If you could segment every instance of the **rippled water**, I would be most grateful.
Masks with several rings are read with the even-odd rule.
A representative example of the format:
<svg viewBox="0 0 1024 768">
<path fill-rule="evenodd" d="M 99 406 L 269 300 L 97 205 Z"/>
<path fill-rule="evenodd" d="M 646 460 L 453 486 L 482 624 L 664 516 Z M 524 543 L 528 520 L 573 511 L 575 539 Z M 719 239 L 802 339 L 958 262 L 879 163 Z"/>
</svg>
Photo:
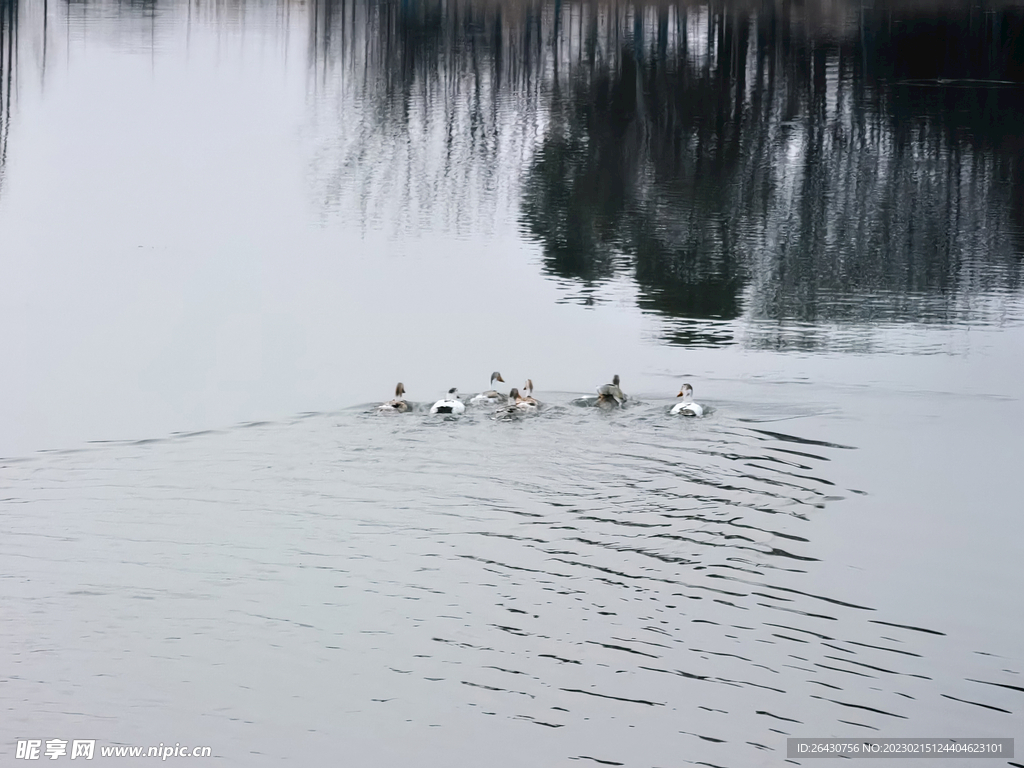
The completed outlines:
<svg viewBox="0 0 1024 768">
<path fill-rule="evenodd" d="M 716 401 L 704 420 L 671 419 L 666 399 L 611 412 L 573 405 L 571 394 L 541 393 L 547 408 L 516 424 L 492 420 L 486 408 L 456 419 L 413 413 L 382 418 L 361 407 L 281 422 L 54 454 L 4 467 L 6 585 L 2 642 L 9 652 L 6 729 L 19 734 L 80 732 L 108 742 L 207 742 L 231 764 L 344 759 L 369 764 L 555 764 L 586 758 L 622 765 L 772 765 L 782 763 L 786 735 L 1014 734 L 1020 729 L 1020 580 L 1007 569 L 1019 549 L 1017 508 L 957 509 L 943 480 L 909 461 L 893 478 L 862 455 L 900 438 L 864 435 L 885 419 L 855 415 L 872 404 L 872 393 L 815 387 L 814 394 L 843 400 L 844 411 L 791 402 Z M 908 441 L 926 462 L 935 457 L 927 443 L 942 434 L 927 414 L 957 400 L 948 394 L 883 392 L 920 432 Z M 986 468 L 967 458 L 960 466 L 980 482 L 1012 470 L 1018 453 Z M 985 431 L 958 417 L 952 421 L 968 444 Z M 986 420 L 1005 404 L 980 398 L 975 415 Z M 786 381 L 754 386 L 762 398 Z M 868 445 L 834 442 L 859 435 Z"/>
<path fill-rule="evenodd" d="M 666 5 L 329 2 L 0 3 L 0 457 L 0 756 L 24 738 L 96 739 L 100 744 L 207 744 L 223 764 L 779 766 L 789 736 L 1018 737 L 1023 700 L 1020 490 L 1023 346 L 1020 9 L 761 8 Z M 543 412 L 510 424 L 479 408 L 453 420 L 424 412 L 452 384 L 472 393 L 498 365 L 512 386 L 533 375 Z M 577 404 L 618 372 L 631 407 L 607 411 Z M 693 382 L 705 419 L 669 416 L 681 380 Z M 392 417 L 372 413 L 401 378 L 418 408 Z"/>
</svg>

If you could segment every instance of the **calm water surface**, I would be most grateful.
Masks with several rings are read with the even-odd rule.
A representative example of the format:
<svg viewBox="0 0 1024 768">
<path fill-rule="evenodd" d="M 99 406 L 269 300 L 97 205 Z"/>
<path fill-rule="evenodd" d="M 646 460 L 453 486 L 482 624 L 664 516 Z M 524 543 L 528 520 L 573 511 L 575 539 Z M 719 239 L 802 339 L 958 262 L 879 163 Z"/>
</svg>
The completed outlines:
<svg viewBox="0 0 1024 768">
<path fill-rule="evenodd" d="M 1024 736 L 1024 612 L 1019 475 L 1023 438 L 1024 14 L 1017 8 L 908 9 L 903 7 L 332 2 L 0 3 L 0 453 L 0 755 L 11 758 L 18 738 L 96 739 L 99 744 L 209 744 L 219 764 L 770 766 L 783 764 L 788 736 Z M 424 411 L 450 386 L 477 392 L 497 367 L 514 386 L 532 376 L 545 407 L 535 418 L 503 423 L 482 408 L 453 421 Z M 609 413 L 577 402 L 619 372 L 632 405 Z M 667 415 L 683 379 L 710 410 L 700 421 Z M 401 379 L 417 409 L 391 418 L 371 413 Z"/>
</svg>

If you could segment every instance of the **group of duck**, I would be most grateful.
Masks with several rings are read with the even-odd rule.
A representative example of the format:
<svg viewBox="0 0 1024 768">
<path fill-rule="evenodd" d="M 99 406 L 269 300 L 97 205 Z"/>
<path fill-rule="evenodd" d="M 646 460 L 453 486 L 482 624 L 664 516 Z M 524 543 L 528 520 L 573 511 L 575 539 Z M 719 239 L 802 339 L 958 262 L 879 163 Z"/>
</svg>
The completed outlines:
<svg viewBox="0 0 1024 768">
<path fill-rule="evenodd" d="M 497 418 L 513 418 L 523 414 L 539 412 L 542 405 L 533 395 L 533 382 L 529 378 L 521 391 L 513 386 L 507 396 L 493 388 L 495 382 L 506 383 L 499 371 L 491 374 L 489 389 L 473 396 L 468 401 L 469 406 L 501 406 L 493 415 Z M 622 407 L 628 399 L 620 387 L 620 377 L 616 373 L 611 383 L 597 387 L 596 405 L 606 407 Z M 435 402 L 430 408 L 429 413 L 438 414 L 458 415 L 465 412 L 467 403 L 463 401 L 457 389 L 453 387 L 447 393 L 445 397 Z M 694 417 L 701 417 L 704 413 L 703 407 L 692 400 L 693 390 L 690 384 L 683 383 L 677 396 L 683 399 L 670 410 L 670 414 Z M 375 410 L 379 414 L 408 412 L 412 408 L 404 398 L 405 390 L 403 383 L 398 382 L 393 399 L 380 405 Z"/>
</svg>

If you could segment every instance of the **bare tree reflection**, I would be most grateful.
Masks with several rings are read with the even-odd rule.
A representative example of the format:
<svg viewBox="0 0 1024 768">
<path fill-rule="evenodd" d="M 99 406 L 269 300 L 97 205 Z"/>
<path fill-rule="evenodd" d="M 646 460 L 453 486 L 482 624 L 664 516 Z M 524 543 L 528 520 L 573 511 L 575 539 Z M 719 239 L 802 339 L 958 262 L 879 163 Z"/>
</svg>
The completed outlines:
<svg viewBox="0 0 1024 768">
<path fill-rule="evenodd" d="M 15 50 L 17 43 L 18 10 L 18 0 L 0 0 L 0 192 L 2 192 L 5 172 L 11 117 L 12 95 L 15 83 L 14 76 L 16 63 Z"/>
<path fill-rule="evenodd" d="M 777 7 L 568 3 L 416 3 L 363 0 L 316 0 L 310 41 L 319 95 L 334 93 L 347 119 L 324 185 L 328 209 L 347 193 L 360 202 L 368 218 L 382 199 L 393 206 L 382 218 L 408 225 L 474 226 L 517 204 L 522 231 L 543 245 L 543 268 L 581 302 L 594 302 L 603 283 L 629 275 L 642 308 L 674 319 L 665 336 L 674 343 L 728 343 L 728 332 L 695 333 L 691 320 L 699 318 L 847 322 L 971 320 L 990 305 L 977 298 L 1020 291 L 1024 51 L 1024 13 L 1019 9 L 906 11 L 835 6 Z"/>
<path fill-rule="evenodd" d="M 358 0 L 317 0 L 311 10 L 312 88 L 321 149 L 316 162 L 317 184 L 327 211 L 340 208 L 360 210 L 363 221 L 412 230 L 443 227 L 456 233 L 488 227 L 516 209 L 518 177 L 540 130 L 540 96 L 533 68 L 522 64 L 515 44 L 505 45 L 511 34 L 499 10 L 477 11 L 472 4 L 453 6 L 434 3 L 369 3 Z"/>
<path fill-rule="evenodd" d="M 310 101 L 317 152 L 312 172 L 325 214 L 356 210 L 362 222 L 416 231 L 443 228 L 458 235 L 508 224 L 542 246 L 541 270 L 564 287 L 566 301 L 599 302 L 607 285 L 628 282 L 641 308 L 666 319 L 665 339 L 673 344 L 733 343 L 730 321 L 743 317 L 754 344 L 818 343 L 805 333 L 797 343 L 777 329 L 830 324 L 999 321 L 1021 291 L 1024 214 L 1024 9 L 810 3 L 802 5 L 570 2 L 435 0 L 313 0 L 308 4 Z M 168 18 L 243 24 L 252 7 L 242 0 L 111 0 L 60 3 L 69 27 L 98 8 L 124 18 L 136 42 L 155 48 Z M 18 0 L 0 0 L 0 185 L 5 171 L 18 61 Z M 279 22 L 287 27 L 296 2 L 275 0 Z M 42 58 L 45 72 L 47 13 L 31 12 L 43 25 Z"/>
<path fill-rule="evenodd" d="M 888 15 L 859 20 L 872 46 L 860 44 L 849 28 L 839 37 L 796 25 L 799 19 L 729 10 L 663 8 L 623 12 L 615 27 L 633 29 L 611 68 L 583 70 L 557 112 L 565 117 L 549 132 L 531 170 L 525 193 L 524 220 L 544 244 L 551 272 L 592 282 L 623 268 L 633 271 L 643 307 L 682 317 L 734 317 L 743 309 L 753 317 L 808 321 L 954 320 L 971 318 L 979 309 L 975 294 L 1019 289 L 1019 199 L 1021 112 L 1020 70 L 1015 42 L 1021 28 L 1021 14 L 989 15 L 987 28 L 956 22 L 908 26 L 923 40 L 892 40 Z M 925 65 L 914 51 L 935 48 L 935 30 L 965 38 L 961 53 Z M 587 39 L 580 49 L 599 49 L 601 40 Z M 925 82 L 906 82 L 910 72 Z"/>
</svg>

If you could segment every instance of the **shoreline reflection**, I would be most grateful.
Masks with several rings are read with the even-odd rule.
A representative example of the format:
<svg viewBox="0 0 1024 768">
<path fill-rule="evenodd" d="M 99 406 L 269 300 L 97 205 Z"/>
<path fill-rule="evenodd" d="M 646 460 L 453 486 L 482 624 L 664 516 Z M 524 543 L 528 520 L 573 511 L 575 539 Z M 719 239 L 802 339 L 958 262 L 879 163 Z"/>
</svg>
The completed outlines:
<svg viewBox="0 0 1024 768">
<path fill-rule="evenodd" d="M 15 47 L 17 39 L 18 9 L 18 0 L 0 0 L 0 195 L 2 195 L 6 167 L 11 118 L 12 96 L 15 86 Z"/>
<path fill-rule="evenodd" d="M 1021 287 L 1021 220 L 1024 74 L 1013 53 L 1024 15 L 1018 8 L 982 15 L 956 10 L 844 9 L 830 16 L 789 6 L 775 11 L 678 5 L 640 6 L 574 3 L 522 4 L 511 10 L 465 3 L 443 5 L 321 0 L 312 16 L 316 69 L 361 110 L 359 129 L 323 184 L 327 209 L 335 209 L 346 185 L 371 219 L 378 205 L 404 225 L 486 229 L 506 199 L 518 204 L 520 232 L 543 248 L 542 270 L 584 305 L 600 302 L 601 287 L 624 276 L 633 280 L 640 309 L 666 319 L 667 344 L 734 344 L 734 334 L 692 334 L 693 320 L 844 324 L 1003 322 Z M 375 162 L 381 153 L 400 149 L 397 165 Z"/>
</svg>

